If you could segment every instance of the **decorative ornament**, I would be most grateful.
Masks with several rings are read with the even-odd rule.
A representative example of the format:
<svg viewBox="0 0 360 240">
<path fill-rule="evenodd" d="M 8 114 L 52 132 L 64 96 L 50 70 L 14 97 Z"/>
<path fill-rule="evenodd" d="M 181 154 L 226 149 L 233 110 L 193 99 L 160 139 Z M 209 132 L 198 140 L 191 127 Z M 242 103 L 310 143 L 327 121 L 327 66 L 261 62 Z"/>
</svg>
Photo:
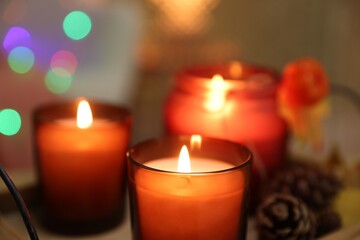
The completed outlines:
<svg viewBox="0 0 360 240">
<path fill-rule="evenodd" d="M 260 205 L 256 214 L 256 221 L 259 237 L 262 240 L 283 240 L 287 239 L 308 240 L 314 238 L 315 230 L 314 217 L 305 204 L 300 200 L 288 194 L 270 194 Z"/>
<path fill-rule="evenodd" d="M 278 193 L 288 193 L 302 200 L 312 210 L 316 212 L 328 208 L 342 187 L 341 181 L 333 174 L 325 171 L 318 167 L 298 164 L 289 166 L 279 171 L 275 176 L 268 188 L 269 193 L 277 192 Z"/>
<path fill-rule="evenodd" d="M 291 130 L 296 138 L 302 141 L 311 143 L 314 148 L 320 148 L 322 145 L 322 129 L 321 125 L 323 118 L 328 114 L 328 103 L 326 99 L 329 89 L 328 79 L 325 71 L 322 65 L 312 58 L 304 58 L 289 63 L 284 67 L 283 72 L 282 80 L 279 87 L 278 96 L 279 105 L 280 109 L 280 113 L 288 123 Z"/>
<path fill-rule="evenodd" d="M 336 211 L 332 210 L 327 210 L 317 215 L 316 220 L 316 236 L 314 237 L 318 238 L 337 230 L 342 226 L 342 221 L 340 216 Z"/>
</svg>

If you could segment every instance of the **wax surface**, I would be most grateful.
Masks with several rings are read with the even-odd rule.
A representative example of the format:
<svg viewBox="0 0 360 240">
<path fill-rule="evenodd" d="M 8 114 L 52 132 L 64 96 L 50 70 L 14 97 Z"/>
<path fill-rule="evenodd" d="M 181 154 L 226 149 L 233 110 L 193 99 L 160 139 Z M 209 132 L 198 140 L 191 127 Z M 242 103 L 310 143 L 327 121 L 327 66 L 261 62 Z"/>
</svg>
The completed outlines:
<svg viewBox="0 0 360 240">
<path fill-rule="evenodd" d="M 218 171 L 232 168 L 235 166 L 229 163 L 217 160 L 208 158 L 193 158 L 192 156 L 191 161 L 191 172 L 207 172 Z M 167 159 L 162 159 L 152 160 L 145 163 L 146 166 L 157 169 L 168 171 L 177 172 L 177 169 L 178 159 L 174 158 L 165 158 Z"/>
<path fill-rule="evenodd" d="M 103 118 L 98 118 L 94 120 L 92 124 L 88 129 L 91 128 L 91 129 L 98 128 L 104 128 L 115 127 L 113 126 L 115 123 Z M 75 119 L 69 118 L 65 118 L 63 119 L 54 120 L 56 121 L 54 123 L 65 127 L 72 128 L 78 128 L 77 126 L 77 122 Z"/>
</svg>

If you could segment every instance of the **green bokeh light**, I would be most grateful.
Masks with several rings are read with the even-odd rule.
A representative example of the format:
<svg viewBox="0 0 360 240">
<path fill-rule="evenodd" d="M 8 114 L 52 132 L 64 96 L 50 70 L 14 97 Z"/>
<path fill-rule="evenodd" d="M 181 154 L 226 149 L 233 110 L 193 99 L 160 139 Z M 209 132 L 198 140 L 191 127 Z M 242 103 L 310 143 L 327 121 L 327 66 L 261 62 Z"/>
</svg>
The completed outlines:
<svg viewBox="0 0 360 240">
<path fill-rule="evenodd" d="M 9 53 L 8 58 L 8 63 L 11 69 L 16 72 L 20 74 L 22 74 L 26 73 L 31 70 L 34 64 L 35 58 L 34 54 L 32 50 L 26 47 L 16 47 Z"/>
<path fill-rule="evenodd" d="M 65 18 L 63 22 L 63 29 L 66 35 L 71 39 L 76 40 L 80 40 L 86 37 L 90 32 L 92 27 L 92 23 L 90 17 L 85 13 L 81 11 L 71 11 Z"/>
<path fill-rule="evenodd" d="M 2 133 L 4 135 L 11 136 L 17 134 L 21 127 L 22 122 L 21 119 L 21 118 L 18 112 L 12 109 L 4 109 L 0 111 L 0 133 Z"/>
<path fill-rule="evenodd" d="M 62 94 L 68 91 L 72 83 L 73 78 L 71 74 L 65 69 L 59 68 L 60 69 L 54 68 L 56 69 L 49 70 L 46 75 L 45 78 L 45 84 L 48 90 L 53 93 L 58 94 Z"/>
</svg>

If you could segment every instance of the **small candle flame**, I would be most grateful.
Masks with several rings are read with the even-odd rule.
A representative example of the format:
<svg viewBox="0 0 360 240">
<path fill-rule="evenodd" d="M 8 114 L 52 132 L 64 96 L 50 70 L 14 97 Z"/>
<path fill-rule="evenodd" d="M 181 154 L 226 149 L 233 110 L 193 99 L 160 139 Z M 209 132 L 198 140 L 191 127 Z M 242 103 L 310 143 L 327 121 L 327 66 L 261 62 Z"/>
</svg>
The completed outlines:
<svg viewBox="0 0 360 240">
<path fill-rule="evenodd" d="M 210 90 L 208 93 L 208 97 L 206 102 L 205 103 L 205 108 L 212 112 L 216 112 L 222 109 L 225 104 L 226 100 L 225 82 L 222 76 L 218 74 L 214 75 L 210 83 Z"/>
<path fill-rule="evenodd" d="M 201 147 L 202 139 L 201 135 L 192 135 L 190 141 L 191 149 L 200 149 Z"/>
<path fill-rule="evenodd" d="M 232 78 L 238 79 L 242 76 L 243 70 L 243 68 L 240 62 L 235 62 L 231 63 L 229 70 L 230 74 Z"/>
<path fill-rule="evenodd" d="M 184 145 L 183 145 L 180 152 L 179 156 L 178 161 L 177 171 L 183 173 L 187 173 L 191 172 L 191 168 L 190 159 L 189 153 L 187 147 Z"/>
<path fill-rule="evenodd" d="M 78 106 L 77 113 L 77 127 L 81 129 L 89 128 L 92 124 L 93 122 L 93 118 L 91 109 L 89 103 L 85 100 L 81 100 Z"/>
</svg>

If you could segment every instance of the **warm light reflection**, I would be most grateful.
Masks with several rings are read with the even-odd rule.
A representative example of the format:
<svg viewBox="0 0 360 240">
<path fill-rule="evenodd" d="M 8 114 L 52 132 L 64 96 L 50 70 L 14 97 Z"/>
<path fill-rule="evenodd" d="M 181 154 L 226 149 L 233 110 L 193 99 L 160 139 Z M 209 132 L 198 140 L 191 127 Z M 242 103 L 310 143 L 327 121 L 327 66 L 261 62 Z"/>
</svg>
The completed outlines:
<svg viewBox="0 0 360 240">
<path fill-rule="evenodd" d="M 190 141 L 191 149 L 199 149 L 201 148 L 202 138 L 200 135 L 192 135 Z"/>
<path fill-rule="evenodd" d="M 188 36 L 196 35 L 205 31 L 206 30 L 211 19 L 211 10 L 218 4 L 219 0 L 180 0 L 148 0 L 151 2 L 158 8 L 158 14 L 155 19 L 157 24 L 160 26 L 162 31 L 165 31 L 173 35 Z"/>
<path fill-rule="evenodd" d="M 179 156 L 178 161 L 177 171 L 183 173 L 187 173 L 191 172 L 191 168 L 190 159 L 189 153 L 187 147 L 184 145 L 183 145 L 180 152 Z"/>
<path fill-rule="evenodd" d="M 242 76 L 243 68 L 240 62 L 234 62 L 230 64 L 230 68 L 229 70 L 231 77 L 235 79 L 239 79 Z"/>
<path fill-rule="evenodd" d="M 77 113 L 77 127 L 83 129 L 88 128 L 92 125 L 93 119 L 92 113 L 91 110 L 89 103 L 85 100 L 81 100 L 78 106 Z"/>
<path fill-rule="evenodd" d="M 209 88 L 210 88 L 208 94 L 207 93 L 207 98 L 205 102 L 205 108 L 208 110 L 212 112 L 216 112 L 222 109 L 225 104 L 226 98 L 225 82 L 222 76 L 218 74 L 217 74 L 215 75 L 214 75 L 210 83 Z"/>
</svg>

